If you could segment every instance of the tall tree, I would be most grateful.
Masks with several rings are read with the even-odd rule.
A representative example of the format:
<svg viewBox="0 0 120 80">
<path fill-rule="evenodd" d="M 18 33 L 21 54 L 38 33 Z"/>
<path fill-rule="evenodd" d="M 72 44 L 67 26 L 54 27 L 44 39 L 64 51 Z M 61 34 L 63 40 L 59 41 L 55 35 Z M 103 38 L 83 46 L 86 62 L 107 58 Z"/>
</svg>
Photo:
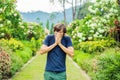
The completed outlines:
<svg viewBox="0 0 120 80">
<path fill-rule="evenodd" d="M 65 8 L 65 4 L 66 0 L 50 0 L 51 3 L 55 3 L 53 2 L 58 1 L 61 5 L 63 8 L 64 21 L 65 25 L 66 23 L 66 15 Z"/>
<path fill-rule="evenodd" d="M 47 20 L 46 25 L 46 29 L 50 30 L 49 25 L 49 20 Z"/>
<path fill-rule="evenodd" d="M 69 1 L 66 1 L 72 5 L 72 19 L 75 20 L 76 12 L 76 2 L 78 1 L 75 0 L 72 0 L 71 4 Z M 75 1 L 75 7 L 74 5 L 74 1 Z"/>
<path fill-rule="evenodd" d="M 66 2 L 70 4 L 72 8 L 72 19 L 75 20 L 76 19 L 77 11 L 77 7 L 80 2 L 78 1 L 80 0 L 71 0 L 73 1 L 69 0 L 66 0 Z"/>
</svg>

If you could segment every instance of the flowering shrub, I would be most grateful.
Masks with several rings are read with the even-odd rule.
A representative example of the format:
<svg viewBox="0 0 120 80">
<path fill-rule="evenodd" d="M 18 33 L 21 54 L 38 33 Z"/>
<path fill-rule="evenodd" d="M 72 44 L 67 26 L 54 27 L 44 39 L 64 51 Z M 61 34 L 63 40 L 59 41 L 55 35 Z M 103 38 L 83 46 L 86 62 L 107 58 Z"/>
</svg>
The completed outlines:
<svg viewBox="0 0 120 80">
<path fill-rule="evenodd" d="M 22 19 L 19 12 L 16 10 L 15 9 L 15 3 L 14 5 L 15 1 L 16 0 L 0 0 L 0 29 L 1 35 L 0 33 L 0 38 L 7 38 L 8 39 L 12 37 L 13 32 L 15 32 L 17 35 L 18 25 L 19 27 L 19 22 L 23 21 L 22 20 Z"/>
<path fill-rule="evenodd" d="M 86 71 L 90 76 L 92 80 L 119 80 L 120 78 L 120 71 L 119 73 L 120 67 L 119 69 L 120 65 L 120 62 L 119 64 L 120 58 L 120 51 L 118 51 L 116 52 L 114 48 L 109 48 L 101 54 L 99 54 L 95 56 L 96 55 L 90 55 L 92 54 L 85 53 L 81 51 L 76 51 L 75 49 L 75 54 L 74 59 L 78 64 L 79 65 L 80 65 L 82 69 Z"/>
<path fill-rule="evenodd" d="M 4 76 L 9 77 L 10 77 L 16 73 L 23 65 L 25 63 L 30 59 L 33 55 L 32 56 L 33 52 L 32 50 L 33 46 L 32 48 L 26 45 L 26 44 L 30 45 L 33 43 L 30 42 L 26 43 L 28 42 L 24 42 L 24 43 L 15 39 L 11 38 L 10 40 L 2 39 L 0 41 L 0 48 L 1 46 L 3 50 L 4 48 L 5 52 L 9 53 L 9 56 L 11 60 L 10 67 L 10 72 L 8 73 L 7 71 L 7 75 Z M 3 61 L 4 56 L 3 58 L 4 55 L 0 57 L 3 57 L 1 58 Z M 6 64 L 4 64 L 4 69 L 5 67 L 6 66 L 8 65 Z M 2 73 L 5 73 L 6 75 L 5 69 Z M 0 77 L 1 79 L 1 70 L 0 72 Z M 1 63 L 0 61 L 0 65 L 1 67 Z"/>
<path fill-rule="evenodd" d="M 119 15 L 115 13 L 118 13 L 117 6 L 119 5 L 116 4 L 116 0 L 96 0 L 96 1 L 93 6 L 89 6 L 88 10 L 92 13 L 98 15 L 106 15 L 107 18 L 111 17 L 109 16 L 113 16 L 116 15 L 114 14 Z"/>
<path fill-rule="evenodd" d="M 69 24 L 69 30 L 68 28 L 69 36 L 70 34 L 73 39 L 73 41 L 74 45 L 75 45 L 81 42 L 88 41 L 98 40 L 105 39 L 107 30 L 108 30 L 108 27 L 104 27 L 104 26 L 100 20 L 101 20 L 100 17 L 94 17 L 92 18 L 91 16 L 87 16 L 85 19 L 77 21 L 72 22 L 70 26 Z M 72 30 L 73 24 L 74 24 L 78 25 L 74 28 L 73 29 L 75 30 Z M 94 20 L 94 24 L 93 22 Z M 71 32 L 73 33 L 70 33 Z"/>
<path fill-rule="evenodd" d="M 15 9 L 16 7 L 15 2 L 17 1 L 15 0 L 0 0 L 0 38 L 10 39 L 11 38 L 16 38 L 22 40 L 31 40 L 32 37 L 36 38 L 34 39 L 39 39 L 40 36 L 43 36 L 41 35 L 45 33 L 44 32 L 41 25 L 36 23 L 30 23 L 24 22 L 23 23 L 22 18 L 19 12 Z M 43 32 L 43 33 L 39 33 L 42 32 Z"/>
<path fill-rule="evenodd" d="M 18 27 L 17 33 L 18 33 L 17 35 L 15 31 L 13 34 L 13 37 L 17 38 L 21 40 L 21 39 L 24 40 L 29 40 L 30 41 L 33 36 L 36 40 L 38 39 L 42 36 L 44 36 L 44 31 L 41 25 L 36 23 L 31 22 L 27 23 L 29 22 L 22 22 L 24 23 L 20 23 L 20 25 Z M 42 33 L 41 34 L 41 32 L 42 32 Z"/>
<path fill-rule="evenodd" d="M 80 50 L 81 50 L 87 53 L 93 53 L 91 54 L 98 52 L 103 52 L 106 47 L 111 47 L 115 45 L 116 43 L 114 39 L 110 40 L 106 40 L 96 41 L 90 41 L 82 42 L 79 44 Z"/>
<path fill-rule="evenodd" d="M 5 51 L 5 52 L 1 52 L 0 50 L 0 80 L 3 78 L 6 78 L 10 76 L 10 77 L 16 73 L 23 65 L 24 64 L 34 55 L 35 55 L 36 50 L 39 48 L 41 43 L 40 43 L 44 37 L 44 32 L 41 25 L 36 23 L 31 23 L 23 22 L 20 13 L 15 9 L 16 5 L 14 3 L 17 1 L 15 0 L 0 0 L 0 47 L 2 47 Z M 11 63 L 8 63 L 10 62 L 6 60 L 10 59 L 8 57 L 10 57 Z M 10 53 L 9 54 L 9 56 L 5 53 L 6 52 Z"/>
<path fill-rule="evenodd" d="M 94 72 L 94 76 L 93 77 L 92 76 L 93 80 L 110 80 L 108 79 L 115 80 L 119 80 L 120 78 L 120 71 L 119 73 L 120 69 L 119 66 L 120 68 L 120 62 L 119 64 L 120 59 L 119 56 L 120 58 L 120 53 L 118 53 L 106 54 L 108 53 L 100 55 L 97 59 L 97 65 L 96 63 L 97 69 L 96 67 L 96 72 Z"/>
<path fill-rule="evenodd" d="M 75 46 L 76 47 L 77 47 L 76 45 L 81 42 L 87 41 L 91 41 L 98 40 L 106 39 L 106 38 L 111 27 L 114 27 L 114 21 L 117 17 L 118 20 L 120 20 L 120 15 L 119 11 L 120 13 L 119 9 L 120 10 L 118 5 L 117 5 L 115 0 L 97 0 L 94 4 L 94 5 L 88 7 L 90 8 L 88 8 L 91 13 L 91 15 L 87 15 L 84 19 L 80 20 L 73 21 L 73 22 L 68 25 L 69 30 L 68 28 L 68 30 L 69 36 L 70 34 L 73 39 L 73 42 Z"/>
<path fill-rule="evenodd" d="M 0 41 L 1 42 L 5 45 L 9 46 L 9 48 L 10 48 L 14 51 L 18 50 L 22 50 L 24 45 L 23 46 L 23 42 L 22 44 L 21 42 L 16 40 L 12 38 L 10 40 L 2 39 Z"/>
<path fill-rule="evenodd" d="M 0 49 L 0 80 L 4 79 L 8 79 L 8 77 L 10 73 L 10 70 L 11 66 L 10 68 L 11 64 L 11 60 L 10 57 L 5 51 L 1 50 L 1 46 Z"/>
</svg>

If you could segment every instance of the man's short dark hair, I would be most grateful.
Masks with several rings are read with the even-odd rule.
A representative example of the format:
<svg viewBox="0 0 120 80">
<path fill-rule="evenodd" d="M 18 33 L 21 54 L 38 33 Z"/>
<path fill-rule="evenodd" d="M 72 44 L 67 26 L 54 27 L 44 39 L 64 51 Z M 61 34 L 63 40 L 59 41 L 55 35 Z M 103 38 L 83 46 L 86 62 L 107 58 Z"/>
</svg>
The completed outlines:
<svg viewBox="0 0 120 80">
<path fill-rule="evenodd" d="M 61 23 L 59 23 L 55 25 L 54 28 L 54 33 L 55 31 L 58 32 L 62 29 L 63 29 L 63 33 L 65 34 L 67 32 L 65 24 Z"/>
</svg>

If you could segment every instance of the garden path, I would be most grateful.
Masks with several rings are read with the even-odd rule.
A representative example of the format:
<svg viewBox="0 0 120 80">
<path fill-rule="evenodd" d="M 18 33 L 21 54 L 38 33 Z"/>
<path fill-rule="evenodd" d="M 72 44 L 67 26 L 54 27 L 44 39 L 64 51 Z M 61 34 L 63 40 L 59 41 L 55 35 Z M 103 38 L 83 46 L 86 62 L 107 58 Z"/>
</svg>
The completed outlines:
<svg viewBox="0 0 120 80">
<path fill-rule="evenodd" d="M 43 77 L 44 71 L 44 69 L 46 61 L 46 55 L 38 55 L 34 56 L 27 64 L 25 64 L 23 68 L 13 76 L 10 80 L 44 80 L 44 75 Z M 90 80 L 89 76 L 74 62 L 71 58 L 67 56 L 67 63 L 66 61 L 67 67 L 67 80 Z"/>
</svg>

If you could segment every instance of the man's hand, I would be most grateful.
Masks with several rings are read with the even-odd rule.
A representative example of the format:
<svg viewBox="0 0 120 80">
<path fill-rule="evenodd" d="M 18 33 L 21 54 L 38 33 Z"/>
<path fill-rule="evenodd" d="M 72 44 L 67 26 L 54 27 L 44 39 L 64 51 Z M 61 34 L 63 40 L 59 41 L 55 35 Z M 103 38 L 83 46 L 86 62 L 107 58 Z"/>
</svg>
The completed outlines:
<svg viewBox="0 0 120 80">
<path fill-rule="evenodd" d="M 60 42 L 61 44 L 62 35 L 60 33 L 56 33 L 55 38 L 55 43 L 59 44 Z"/>
</svg>

